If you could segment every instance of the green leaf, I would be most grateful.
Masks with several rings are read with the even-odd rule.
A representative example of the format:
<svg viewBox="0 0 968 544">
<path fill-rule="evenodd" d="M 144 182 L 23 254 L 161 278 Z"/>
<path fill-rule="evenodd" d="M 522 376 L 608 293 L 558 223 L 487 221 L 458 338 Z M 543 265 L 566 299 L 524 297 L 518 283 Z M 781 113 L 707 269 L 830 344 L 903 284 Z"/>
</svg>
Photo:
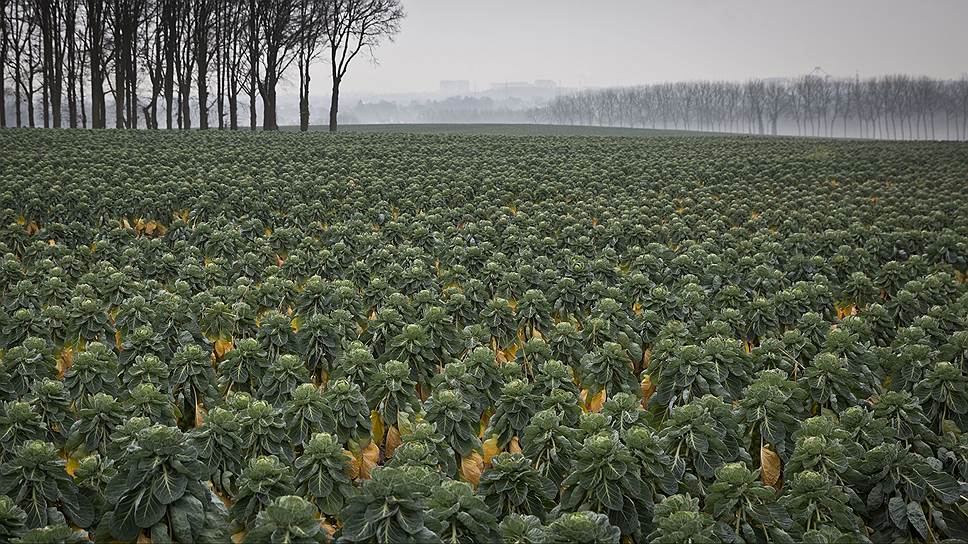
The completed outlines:
<svg viewBox="0 0 968 544">
<path fill-rule="evenodd" d="M 165 466 L 162 473 L 152 484 L 152 494 L 155 499 L 164 505 L 172 503 L 183 495 L 188 483 L 188 478 L 183 474 L 175 473 Z"/>
<path fill-rule="evenodd" d="M 193 539 L 192 530 L 187 513 L 180 506 L 173 506 L 169 508 L 170 516 L 172 537 L 179 542 L 191 542 Z"/>
<path fill-rule="evenodd" d="M 935 470 L 924 477 L 928 484 L 945 504 L 952 504 L 959 500 L 961 493 L 961 487 L 957 481 L 947 473 L 940 470 Z"/>
<path fill-rule="evenodd" d="M 902 498 L 895 496 L 890 499 L 888 506 L 888 512 L 892 521 L 896 527 L 902 530 L 906 529 L 908 523 L 906 506 Z"/>
<path fill-rule="evenodd" d="M 928 524 L 920 504 L 916 502 L 911 502 L 907 504 L 907 518 L 910 523 L 924 539 L 929 539 L 929 533 Z"/>
<path fill-rule="evenodd" d="M 172 540 L 169 534 L 168 527 L 163 523 L 157 523 L 151 526 L 150 533 L 151 543 L 164 543 L 171 542 Z"/>
<path fill-rule="evenodd" d="M 144 494 L 135 507 L 135 521 L 139 527 L 147 528 L 159 522 L 164 516 L 166 512 L 166 507 L 151 494 Z"/>
<path fill-rule="evenodd" d="M 133 493 L 122 498 L 110 516 L 109 523 L 109 528 L 112 536 L 119 540 L 125 541 L 134 540 L 137 536 L 140 530 L 135 520 L 135 512 L 137 499 L 142 493 Z"/>
</svg>

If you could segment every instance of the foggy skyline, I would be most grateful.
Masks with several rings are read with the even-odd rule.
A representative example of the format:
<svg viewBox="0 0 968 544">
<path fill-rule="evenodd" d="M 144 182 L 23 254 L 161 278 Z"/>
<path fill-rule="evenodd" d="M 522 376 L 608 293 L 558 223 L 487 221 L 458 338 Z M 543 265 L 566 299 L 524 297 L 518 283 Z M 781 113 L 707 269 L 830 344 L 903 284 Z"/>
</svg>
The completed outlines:
<svg viewBox="0 0 968 544">
<path fill-rule="evenodd" d="M 565 87 L 599 87 L 700 79 L 740 80 L 801 75 L 819 67 L 833 76 L 874 76 L 896 72 L 954 79 L 968 71 L 968 35 L 962 27 L 968 19 L 968 2 L 960 0 L 813 0 L 809 2 L 786 0 L 748 0 L 729 2 L 711 0 L 641 1 L 602 0 L 593 3 L 570 0 L 494 0 L 486 4 L 447 0 L 412 0 L 405 3 L 407 16 L 394 42 L 385 42 L 375 50 L 376 65 L 367 58 L 351 67 L 343 86 L 344 92 L 356 94 L 434 91 L 440 80 L 470 80 L 473 90 L 486 90 L 494 82 L 549 79 Z M 327 61 L 314 66 L 313 96 L 329 95 Z"/>
</svg>

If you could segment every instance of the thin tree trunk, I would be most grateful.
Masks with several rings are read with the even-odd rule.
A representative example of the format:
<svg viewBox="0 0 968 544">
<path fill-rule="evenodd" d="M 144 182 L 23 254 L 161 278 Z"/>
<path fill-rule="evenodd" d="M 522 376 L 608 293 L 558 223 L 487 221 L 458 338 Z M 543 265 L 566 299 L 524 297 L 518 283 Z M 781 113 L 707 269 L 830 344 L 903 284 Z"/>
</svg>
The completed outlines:
<svg viewBox="0 0 968 544">
<path fill-rule="evenodd" d="M 22 103 L 21 88 L 22 84 L 21 61 L 19 51 L 16 55 L 14 74 L 15 109 L 16 125 L 17 129 L 23 127 L 22 114 Z"/>
<path fill-rule="evenodd" d="M 333 82 L 331 98 L 331 103 L 329 115 L 329 132 L 333 133 L 337 132 L 338 111 L 339 91 L 340 80 L 338 78 L 334 78 Z"/>
</svg>

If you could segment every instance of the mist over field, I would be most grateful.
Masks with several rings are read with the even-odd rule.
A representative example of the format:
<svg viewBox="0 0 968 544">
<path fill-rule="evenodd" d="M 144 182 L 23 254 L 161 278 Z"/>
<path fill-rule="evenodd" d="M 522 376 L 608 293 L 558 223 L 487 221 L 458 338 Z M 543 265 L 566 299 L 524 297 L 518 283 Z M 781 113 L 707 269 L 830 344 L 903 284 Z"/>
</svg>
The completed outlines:
<svg viewBox="0 0 968 544">
<path fill-rule="evenodd" d="M 337 124 L 480 123 L 527 123 L 607 126 L 718 132 L 902 139 L 965 139 L 968 135 L 968 68 L 965 64 L 968 36 L 961 27 L 968 16 L 968 4 L 958 0 L 744 1 L 603 1 L 594 5 L 570 0 L 498 1 L 486 4 L 422 0 L 368 29 L 365 39 L 325 48 L 330 32 L 347 39 L 349 27 L 295 34 L 280 26 L 274 37 L 245 21 L 245 2 L 191 10 L 188 3 L 164 11 L 164 1 L 121 0 L 85 15 L 97 2 L 32 2 L 7 1 L 4 36 L 4 122 L 10 125 L 50 126 L 60 122 L 45 102 L 58 99 L 67 126 L 105 124 L 116 126 L 173 126 L 276 126 L 331 127 Z M 116 44 L 131 44 L 124 56 L 137 66 L 131 75 L 111 67 Z M 287 24 L 307 29 L 316 9 L 295 4 Z M 193 41 L 174 46 L 179 33 L 198 34 L 198 19 L 206 29 L 203 55 Z M 75 40 L 53 39 L 52 25 L 64 30 L 70 14 Z M 269 58 L 252 57 L 252 37 L 271 53 Z M 45 73 L 49 55 L 61 59 L 64 68 Z M 112 20 L 112 6 L 130 13 L 120 26 Z M 139 26 L 164 38 L 138 42 Z M 119 114 L 117 86 L 127 87 Z M 84 97 L 84 80 L 96 72 L 95 80 Z M 91 65 L 92 53 L 102 59 Z"/>
</svg>

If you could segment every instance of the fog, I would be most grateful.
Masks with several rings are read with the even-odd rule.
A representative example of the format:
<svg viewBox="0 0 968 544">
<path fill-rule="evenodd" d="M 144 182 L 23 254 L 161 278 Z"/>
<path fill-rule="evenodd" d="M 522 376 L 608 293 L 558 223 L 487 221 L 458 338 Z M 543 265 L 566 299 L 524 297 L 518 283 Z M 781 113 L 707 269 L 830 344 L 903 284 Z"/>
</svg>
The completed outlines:
<svg viewBox="0 0 968 544">
<path fill-rule="evenodd" d="M 550 80 L 565 88 L 601 87 L 697 79 L 742 80 L 753 77 L 794 77 L 819 67 L 832 76 L 870 76 L 899 73 L 955 79 L 968 70 L 968 2 L 961 0 L 640 0 L 599 0 L 594 2 L 570 0 L 492 0 L 484 3 L 459 0 L 410 0 L 403 3 L 408 14 L 394 42 L 383 44 L 374 52 L 378 62 L 359 61 L 351 67 L 343 86 L 347 97 L 437 91 L 441 80 L 467 80 L 471 91 L 479 91 L 504 82 Z M 328 96 L 328 64 L 315 67 L 314 94 Z"/>
<path fill-rule="evenodd" d="M 462 0 L 298 0 L 134 2 L 130 11 L 111 9 L 103 19 L 86 13 L 100 2 L 10 0 L 3 9 L 0 126 L 86 127 L 115 128 L 238 128 L 244 125 L 276 131 L 281 125 L 320 126 L 336 131 L 340 123 L 519 123 L 540 122 L 765 133 L 769 108 L 769 132 L 816 135 L 968 139 L 968 0 L 493 0 L 485 3 Z"/>
</svg>

